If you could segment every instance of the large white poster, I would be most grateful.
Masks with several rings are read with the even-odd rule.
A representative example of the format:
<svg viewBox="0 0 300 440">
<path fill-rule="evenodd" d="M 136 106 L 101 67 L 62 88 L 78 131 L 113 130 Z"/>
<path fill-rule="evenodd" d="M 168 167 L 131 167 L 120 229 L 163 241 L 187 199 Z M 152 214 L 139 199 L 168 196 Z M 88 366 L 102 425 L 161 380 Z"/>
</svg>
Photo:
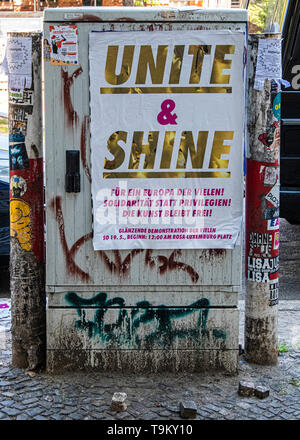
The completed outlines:
<svg viewBox="0 0 300 440">
<path fill-rule="evenodd" d="M 245 35 L 241 32 L 219 31 L 157 31 L 153 32 L 91 32 L 89 42 L 90 78 L 91 152 L 94 246 L 94 250 L 121 249 L 175 249 L 234 248 L 241 229 L 243 189 L 244 96 Z"/>
</svg>

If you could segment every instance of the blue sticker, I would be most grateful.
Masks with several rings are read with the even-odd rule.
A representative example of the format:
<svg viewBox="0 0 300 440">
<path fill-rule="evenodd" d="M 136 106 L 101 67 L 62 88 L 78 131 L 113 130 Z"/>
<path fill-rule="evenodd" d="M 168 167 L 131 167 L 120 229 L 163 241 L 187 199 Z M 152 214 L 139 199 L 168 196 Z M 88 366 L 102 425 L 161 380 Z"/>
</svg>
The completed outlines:
<svg viewBox="0 0 300 440">
<path fill-rule="evenodd" d="M 279 120 L 281 119 L 281 93 L 278 93 L 274 99 L 273 104 L 273 114 L 276 119 Z"/>
<path fill-rule="evenodd" d="M 10 145 L 9 148 L 10 170 L 15 170 L 29 168 L 29 161 L 26 149 L 25 143 L 19 143 L 21 144 Z"/>
<path fill-rule="evenodd" d="M 12 134 L 9 134 L 9 142 L 23 142 L 25 141 L 25 137 L 24 134 L 20 133 L 16 133 Z"/>
</svg>

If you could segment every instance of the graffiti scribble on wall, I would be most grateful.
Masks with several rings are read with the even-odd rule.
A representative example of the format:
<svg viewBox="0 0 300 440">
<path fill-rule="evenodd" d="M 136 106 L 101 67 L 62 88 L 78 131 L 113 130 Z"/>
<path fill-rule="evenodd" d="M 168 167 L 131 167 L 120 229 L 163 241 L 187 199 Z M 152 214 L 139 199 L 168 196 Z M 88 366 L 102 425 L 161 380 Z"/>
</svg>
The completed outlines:
<svg viewBox="0 0 300 440">
<path fill-rule="evenodd" d="M 79 330 L 87 332 L 89 338 L 99 337 L 102 342 L 113 345 L 133 346 L 137 348 L 151 348 L 153 344 L 157 344 L 165 348 L 171 344 L 176 340 L 185 338 L 192 340 L 195 344 L 200 345 L 203 337 L 209 338 L 211 336 L 217 339 L 226 340 L 226 332 L 220 329 L 207 330 L 207 323 L 210 304 L 208 298 L 202 298 L 185 307 L 181 307 L 171 308 L 164 305 L 154 306 L 147 300 L 137 302 L 135 307 L 125 309 L 125 300 L 120 297 L 108 298 L 107 293 L 101 292 L 89 299 L 81 298 L 74 292 L 68 292 L 65 297 L 67 303 L 76 308 L 79 319 L 76 320 L 75 327 Z M 180 319 L 193 314 L 198 315 L 196 325 L 192 328 L 187 328 L 187 321 L 185 320 L 180 324 Z M 87 319 L 85 307 L 94 307 L 95 312 L 92 320 Z M 116 308 L 118 312 L 117 316 L 112 323 L 107 313 L 112 308 Z"/>
<path fill-rule="evenodd" d="M 74 258 L 75 253 L 82 244 L 89 239 L 91 234 L 87 234 L 76 241 L 70 250 L 66 240 L 65 232 L 64 219 L 62 209 L 61 197 L 57 197 L 50 202 L 50 207 L 55 213 L 57 224 L 58 226 L 60 239 L 63 251 L 66 261 L 67 274 L 78 276 L 81 280 L 86 282 L 90 281 L 90 275 L 82 270 L 79 266 L 75 263 Z"/>
<path fill-rule="evenodd" d="M 16 199 L 12 199 L 10 202 L 10 219 L 11 225 L 10 236 L 16 238 L 19 242 L 22 248 L 27 251 L 31 251 L 32 247 L 31 237 L 30 216 L 30 208 L 29 204 L 22 200 Z"/>
<path fill-rule="evenodd" d="M 63 83 L 63 98 L 65 114 L 67 119 L 68 124 L 71 126 L 78 123 L 78 117 L 77 113 L 74 109 L 71 97 L 71 87 L 75 79 L 83 72 L 82 67 L 77 68 L 70 76 L 67 70 L 61 69 L 61 76 Z"/>
<path fill-rule="evenodd" d="M 191 278 L 193 283 L 197 283 L 199 276 L 198 274 L 191 266 L 179 261 L 174 260 L 177 256 L 181 256 L 182 253 L 181 250 L 174 250 L 171 254 L 169 258 L 163 255 L 156 257 L 160 264 L 159 269 L 160 274 L 164 274 L 169 270 L 176 270 L 178 269 L 187 272 Z M 153 250 L 146 250 L 145 263 L 150 265 L 150 267 L 155 267 L 155 261 L 152 256 Z"/>
<path fill-rule="evenodd" d="M 86 242 L 92 239 L 92 233 L 89 233 L 81 237 L 69 248 L 66 238 L 65 231 L 64 218 L 62 210 L 62 201 L 61 197 L 55 197 L 50 204 L 50 208 L 54 211 L 59 231 L 60 240 L 66 261 L 67 274 L 78 276 L 83 281 L 88 282 L 91 278 L 89 273 L 85 272 L 76 264 L 75 259 L 76 254 L 82 245 Z M 197 283 L 199 276 L 197 272 L 191 266 L 176 260 L 176 257 L 181 256 L 181 250 L 174 250 L 169 257 L 161 255 L 155 257 L 152 255 L 153 251 L 148 249 L 145 254 L 144 263 L 154 270 L 158 262 L 158 272 L 162 275 L 168 271 L 179 270 L 183 271 L 189 274 L 193 283 Z M 97 251 L 96 253 L 103 261 L 110 272 L 124 277 L 129 272 L 133 258 L 140 253 L 145 251 L 141 249 L 136 249 L 130 251 L 122 261 L 121 253 L 117 250 L 113 251 L 114 259 L 112 260 L 105 251 Z"/>
</svg>

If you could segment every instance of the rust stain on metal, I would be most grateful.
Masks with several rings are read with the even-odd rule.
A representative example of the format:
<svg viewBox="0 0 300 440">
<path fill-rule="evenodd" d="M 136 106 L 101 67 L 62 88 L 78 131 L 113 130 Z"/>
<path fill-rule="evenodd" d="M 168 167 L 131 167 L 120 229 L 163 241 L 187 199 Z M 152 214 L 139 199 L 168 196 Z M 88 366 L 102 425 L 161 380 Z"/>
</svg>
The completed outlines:
<svg viewBox="0 0 300 440">
<path fill-rule="evenodd" d="M 103 20 L 99 17 L 92 14 L 84 14 L 80 19 L 80 21 L 87 22 L 102 22 Z"/>
<path fill-rule="evenodd" d="M 90 280 L 89 274 L 85 272 L 75 263 L 74 258 L 75 253 L 79 247 L 80 244 L 77 242 L 83 243 L 85 239 L 85 236 L 78 240 L 72 247 L 72 251 L 71 253 L 66 240 L 64 220 L 63 216 L 62 209 L 61 197 L 58 196 L 51 200 L 50 204 L 50 208 L 54 211 L 59 231 L 60 239 L 63 251 L 66 261 L 67 271 L 68 273 L 79 277 L 86 282 Z"/>
<path fill-rule="evenodd" d="M 86 155 L 86 142 L 87 128 L 89 125 L 89 120 L 90 122 L 89 116 L 85 116 L 83 122 L 82 121 L 81 134 L 80 146 L 81 158 L 82 164 L 86 175 L 90 182 L 91 182 L 91 173 L 89 168 L 87 164 Z"/>
<path fill-rule="evenodd" d="M 63 82 L 63 87 L 64 107 L 67 119 L 69 125 L 77 124 L 78 122 L 78 116 L 73 106 L 70 89 L 73 84 L 74 80 L 83 72 L 83 70 L 81 66 L 77 69 L 69 76 L 68 71 L 65 71 L 62 67 L 61 70 L 61 75 Z"/>
</svg>

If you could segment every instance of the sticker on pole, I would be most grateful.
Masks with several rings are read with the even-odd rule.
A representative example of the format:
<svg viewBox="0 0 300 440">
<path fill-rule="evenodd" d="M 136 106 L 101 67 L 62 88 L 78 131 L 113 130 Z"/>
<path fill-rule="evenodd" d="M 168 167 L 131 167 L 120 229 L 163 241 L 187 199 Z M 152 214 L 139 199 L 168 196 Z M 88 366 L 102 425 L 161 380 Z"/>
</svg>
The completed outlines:
<svg viewBox="0 0 300 440">
<path fill-rule="evenodd" d="M 264 39 L 260 38 L 258 42 L 258 47 L 257 62 L 255 74 L 254 89 L 262 91 L 264 87 L 264 83 L 265 79 L 274 79 L 281 80 L 282 76 L 281 49 L 281 39 L 268 38 Z"/>
<path fill-rule="evenodd" d="M 152 32 L 91 32 L 89 42 L 90 80 L 92 190 L 94 229 L 93 245 L 95 250 L 122 249 L 194 249 L 209 248 L 232 249 L 235 245 L 241 229 L 243 190 L 242 175 L 244 123 L 244 96 L 243 63 L 245 36 L 242 32 L 216 31 L 156 31 Z"/>
<path fill-rule="evenodd" d="M 52 25 L 49 27 L 50 33 L 50 42 L 44 40 L 44 46 L 50 46 L 50 60 L 52 65 L 78 65 L 78 29 L 76 25 Z"/>
<path fill-rule="evenodd" d="M 279 206 L 280 194 L 279 185 L 280 184 L 276 183 L 268 194 L 266 194 L 265 199 L 269 202 L 275 207 L 278 208 Z"/>
<path fill-rule="evenodd" d="M 31 89 L 32 81 L 32 37 L 9 37 L 7 40 L 6 52 L 2 67 L 4 71 L 8 76 L 8 86 L 9 90 L 23 90 L 24 88 Z"/>
</svg>

